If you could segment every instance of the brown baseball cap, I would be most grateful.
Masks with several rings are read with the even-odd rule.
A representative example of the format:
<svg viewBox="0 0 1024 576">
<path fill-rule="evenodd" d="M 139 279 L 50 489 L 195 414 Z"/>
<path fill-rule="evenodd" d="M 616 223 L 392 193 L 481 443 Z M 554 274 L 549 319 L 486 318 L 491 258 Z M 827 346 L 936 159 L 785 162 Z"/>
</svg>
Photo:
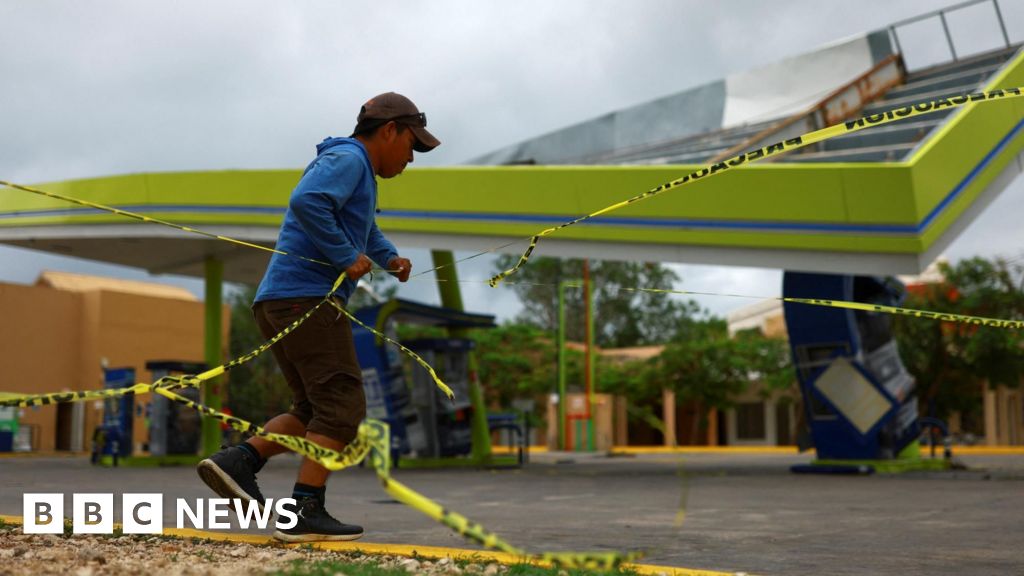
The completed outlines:
<svg viewBox="0 0 1024 576">
<path fill-rule="evenodd" d="M 405 96 L 392 92 L 387 92 L 374 97 L 363 104 L 357 117 L 357 124 L 353 132 L 353 136 L 370 131 L 392 120 L 408 127 L 413 133 L 416 139 L 413 149 L 420 153 L 427 152 L 441 144 L 439 140 L 426 130 L 427 121 L 424 113 L 420 112 L 414 103 Z"/>
</svg>

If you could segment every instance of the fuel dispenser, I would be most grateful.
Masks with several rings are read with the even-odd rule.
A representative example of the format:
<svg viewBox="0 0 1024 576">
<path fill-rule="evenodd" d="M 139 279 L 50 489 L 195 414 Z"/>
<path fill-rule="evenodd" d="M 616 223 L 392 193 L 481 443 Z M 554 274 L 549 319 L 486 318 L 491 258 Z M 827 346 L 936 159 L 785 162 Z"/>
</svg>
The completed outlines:
<svg viewBox="0 0 1024 576">
<path fill-rule="evenodd" d="M 116 466 L 118 460 L 132 455 L 135 405 L 135 394 L 128 394 L 118 397 L 105 399 L 103 403 L 103 421 L 94 431 L 93 437 L 92 460 L 94 464 L 105 458 L 110 458 Z M 104 389 L 114 389 L 128 387 L 135 384 L 135 369 L 131 367 L 122 368 L 104 368 Z"/>
<path fill-rule="evenodd" d="M 449 457 L 469 454 L 472 448 L 471 423 L 472 408 L 469 399 L 468 354 L 474 343 L 468 339 L 448 338 L 410 340 L 404 344 L 419 355 L 429 364 L 434 367 L 440 377 L 454 391 L 455 401 L 450 401 L 438 388 L 425 370 L 412 370 L 411 400 L 402 416 L 404 421 L 409 452 L 419 457 Z"/>
<path fill-rule="evenodd" d="M 886 460 L 895 458 L 920 435 L 917 400 L 914 394 L 915 382 L 902 363 L 891 330 L 892 317 L 886 314 L 785 302 L 784 309 L 792 353 L 812 439 L 819 460 Z M 873 277 L 786 272 L 783 281 L 783 295 L 787 297 L 841 300 L 896 306 L 903 299 L 903 286 L 896 280 Z"/>
<path fill-rule="evenodd" d="M 201 417 L 198 411 L 173 401 L 163 396 L 152 394 L 148 409 L 150 419 L 148 449 L 151 456 L 183 455 L 198 455 L 201 439 Z M 164 360 L 146 362 L 146 369 L 151 372 L 153 383 L 168 375 L 198 374 L 207 370 L 207 365 L 203 363 Z M 187 387 L 174 392 L 194 402 L 200 402 L 200 388 Z"/>
<path fill-rule="evenodd" d="M 392 461 L 398 463 L 403 458 L 426 459 L 445 458 L 465 455 L 471 453 L 473 408 L 470 401 L 469 353 L 474 343 L 466 338 L 427 338 L 407 340 L 401 343 L 420 355 L 455 393 L 455 402 L 450 401 L 438 389 L 426 370 L 366 329 L 354 324 L 353 335 L 362 373 L 367 406 L 367 417 L 383 420 L 390 425 Z M 397 324 L 453 328 L 494 327 L 494 316 L 468 313 L 400 299 L 393 299 L 384 303 L 360 309 L 354 314 L 359 320 L 397 341 Z"/>
</svg>

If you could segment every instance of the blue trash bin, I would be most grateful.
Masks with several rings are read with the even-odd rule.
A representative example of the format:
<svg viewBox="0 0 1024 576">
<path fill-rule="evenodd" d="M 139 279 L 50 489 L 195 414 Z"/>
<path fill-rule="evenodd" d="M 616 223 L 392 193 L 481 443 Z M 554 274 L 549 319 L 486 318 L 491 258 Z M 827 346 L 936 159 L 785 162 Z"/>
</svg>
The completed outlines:
<svg viewBox="0 0 1024 576">
<path fill-rule="evenodd" d="M 13 452 L 13 442 L 14 432 L 7 430 L 0 430 L 0 452 Z"/>
</svg>

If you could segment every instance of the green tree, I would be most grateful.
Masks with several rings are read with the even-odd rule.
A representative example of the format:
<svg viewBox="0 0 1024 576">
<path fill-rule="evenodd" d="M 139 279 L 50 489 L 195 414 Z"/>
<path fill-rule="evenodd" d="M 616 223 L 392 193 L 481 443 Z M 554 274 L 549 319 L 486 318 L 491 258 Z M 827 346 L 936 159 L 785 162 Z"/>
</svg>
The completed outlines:
<svg viewBox="0 0 1024 576">
<path fill-rule="evenodd" d="M 508 407 L 513 399 L 551 393 L 555 387 L 557 376 L 557 354 L 553 340 L 536 327 L 525 324 L 509 324 L 495 328 L 474 330 L 471 335 L 476 345 L 476 353 L 479 375 L 484 384 L 489 401 L 503 407 Z"/>
<path fill-rule="evenodd" d="M 246 363 L 231 369 L 228 379 L 228 405 L 236 416 L 260 425 L 270 418 L 287 410 L 291 401 L 291 393 L 269 349 L 267 351 Z M 251 305 L 255 295 L 255 288 L 248 287 L 230 297 L 231 317 L 229 350 L 232 358 L 237 358 L 257 348 L 265 341 L 257 326 L 251 310 Z"/>
<path fill-rule="evenodd" d="M 986 385 L 1018 387 L 1024 371 L 1024 343 L 1018 331 L 900 316 L 894 319 L 894 330 L 905 366 L 917 378 L 917 389 L 922 410 L 945 419 L 952 411 L 960 411 L 964 417 L 965 428 L 981 433 L 981 393 Z M 1024 266 L 1000 259 L 992 260 L 977 257 L 961 261 L 953 266 L 943 263 L 938 265 L 945 281 L 923 286 L 918 292 L 909 295 L 904 305 L 908 307 L 950 313 L 1018 320 L 1024 318 Z"/>
<path fill-rule="evenodd" d="M 735 397 L 747 390 L 751 383 L 756 381 L 762 383 L 762 393 L 766 396 L 776 390 L 789 388 L 794 380 L 788 349 L 784 341 L 765 337 L 757 330 L 741 332 L 730 338 L 721 319 L 713 318 L 703 322 L 693 322 L 687 331 L 680 332 L 655 360 L 651 376 L 657 384 L 673 390 L 680 402 L 692 402 L 697 414 L 706 414 L 709 409 L 723 410 L 732 406 Z M 696 438 L 699 428 L 704 428 L 708 425 L 703 418 L 694 421 L 690 438 Z"/>
<path fill-rule="evenodd" d="M 590 266 L 594 305 L 595 341 L 601 347 L 621 347 L 660 343 L 668 340 L 677 329 L 680 318 L 698 313 L 699 308 L 693 301 L 681 302 L 667 294 L 626 290 L 632 288 L 670 289 L 680 279 L 675 272 L 657 263 L 598 261 L 591 261 Z M 562 281 L 580 281 L 583 276 L 583 261 L 579 259 L 561 259 L 537 257 L 507 281 L 525 307 L 518 320 L 554 333 L 558 326 L 558 284 Z M 567 288 L 566 294 L 567 339 L 581 342 L 585 336 L 584 294 L 582 288 Z M 502 255 L 495 264 L 495 271 L 510 268 L 516 257 Z"/>
<path fill-rule="evenodd" d="M 598 357 L 595 370 L 596 388 L 598 392 L 621 396 L 627 399 L 627 418 L 632 421 L 642 421 L 661 433 L 665 434 L 665 426 L 660 414 L 654 408 L 661 405 L 662 388 L 657 371 L 657 359 L 635 360 L 620 360 Z"/>
<path fill-rule="evenodd" d="M 796 380 L 789 344 L 785 339 L 767 337 L 758 329 L 738 331 L 733 337 L 738 355 L 745 360 L 751 379 L 760 383 L 762 395 L 766 398 L 777 392 L 795 392 L 794 387 Z M 791 400 L 798 400 L 795 396 Z"/>
<path fill-rule="evenodd" d="M 598 392 L 624 396 L 632 402 L 640 404 L 657 402 L 660 398 L 661 388 L 657 380 L 657 374 L 654 370 L 655 363 L 653 359 L 647 360 L 618 360 L 605 357 L 598 357 L 595 369 L 596 388 Z"/>
</svg>

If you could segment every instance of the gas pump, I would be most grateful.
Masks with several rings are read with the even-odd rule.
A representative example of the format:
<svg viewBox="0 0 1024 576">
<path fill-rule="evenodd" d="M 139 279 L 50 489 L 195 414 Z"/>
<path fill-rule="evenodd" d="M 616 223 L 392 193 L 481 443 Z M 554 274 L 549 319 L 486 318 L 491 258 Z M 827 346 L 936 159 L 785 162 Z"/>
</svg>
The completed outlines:
<svg viewBox="0 0 1024 576">
<path fill-rule="evenodd" d="M 428 338 L 403 341 L 403 345 L 420 355 L 455 393 L 455 402 L 450 401 L 442 394 L 424 369 L 362 327 L 353 325 L 353 336 L 363 378 L 368 417 L 383 420 L 390 425 L 392 461 L 397 465 L 403 457 L 426 460 L 471 454 L 472 445 L 472 423 L 473 409 L 470 399 L 469 353 L 473 345 L 472 341 L 462 338 Z M 384 303 L 360 309 L 354 314 L 360 321 L 397 340 L 397 323 L 446 328 L 494 327 L 494 316 L 468 313 L 400 299 L 394 299 Z"/>
<path fill-rule="evenodd" d="M 468 339 L 448 338 L 410 340 L 404 344 L 419 355 L 432 366 L 455 394 L 455 400 L 451 401 L 439 390 L 425 370 L 413 371 L 411 400 L 402 413 L 410 451 L 417 457 L 449 457 L 469 454 L 472 447 L 471 423 L 472 409 L 469 398 L 468 354 L 474 343 Z"/>
<path fill-rule="evenodd" d="M 193 455 L 198 454 L 201 438 L 201 418 L 199 412 L 159 395 L 153 395 L 149 406 L 150 423 L 148 449 L 151 456 L 182 455 Z M 207 365 L 203 363 L 175 361 L 151 361 L 146 363 L 146 367 L 151 373 L 154 382 L 168 375 L 198 374 L 207 370 Z M 174 392 L 194 402 L 200 402 L 200 390 L 196 388 L 182 388 Z"/>
<path fill-rule="evenodd" d="M 784 308 L 792 353 L 813 443 L 819 460 L 886 460 L 895 458 L 920 435 L 915 382 L 902 363 L 891 333 L 891 316 L 886 314 L 815 306 L 786 302 Z M 898 281 L 873 277 L 786 272 L 783 281 L 784 297 L 842 300 L 894 306 L 902 301 L 903 287 Z"/>
<path fill-rule="evenodd" d="M 0 407 L 0 452 L 10 452 L 15 450 L 15 439 L 18 435 L 19 426 L 18 421 L 18 407 Z"/>
<path fill-rule="evenodd" d="M 120 397 L 104 399 L 103 408 L 103 421 L 93 432 L 92 464 L 102 463 L 108 456 L 116 467 L 120 458 L 131 456 L 132 452 L 135 394 L 127 394 Z M 132 386 L 135 382 L 135 368 L 104 368 L 104 389 L 114 389 Z"/>
</svg>

